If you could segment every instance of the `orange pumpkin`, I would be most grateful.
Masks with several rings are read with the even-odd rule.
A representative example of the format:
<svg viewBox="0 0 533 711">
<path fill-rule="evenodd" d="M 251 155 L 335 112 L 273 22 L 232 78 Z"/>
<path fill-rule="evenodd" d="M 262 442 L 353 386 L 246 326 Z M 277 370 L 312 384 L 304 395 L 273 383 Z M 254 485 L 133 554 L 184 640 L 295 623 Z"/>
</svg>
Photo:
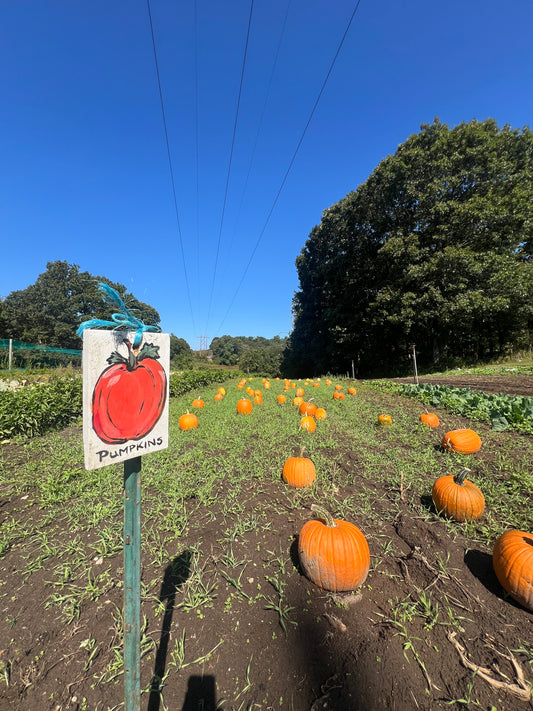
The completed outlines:
<svg viewBox="0 0 533 711">
<path fill-rule="evenodd" d="M 255 403 L 260 405 L 263 404 L 263 399 L 261 395 L 255 395 L 253 399 Z"/>
<path fill-rule="evenodd" d="M 442 442 L 442 446 L 448 450 L 463 454 L 470 454 L 479 451 L 482 445 L 481 439 L 477 433 L 470 429 L 458 429 L 446 433 L 443 437 Z"/>
<path fill-rule="evenodd" d="M 223 395 L 223 397 L 226 393 L 226 390 L 222 387 L 220 387 L 217 392 Z"/>
<path fill-rule="evenodd" d="M 303 397 L 305 392 L 303 388 L 300 387 L 296 389 L 296 396 Z"/>
<path fill-rule="evenodd" d="M 214 398 L 216 401 L 220 401 L 223 400 L 224 395 L 222 393 L 218 393 L 217 391 L 217 393 L 214 397 Z"/>
<path fill-rule="evenodd" d="M 237 413 L 242 414 L 249 414 L 252 412 L 253 408 L 252 402 L 248 399 L 243 397 L 244 398 L 239 399 L 237 403 Z"/>
<path fill-rule="evenodd" d="M 432 413 L 426 413 L 428 412 L 420 414 L 420 421 L 427 426 L 431 428 L 437 428 L 440 424 L 439 418 L 436 414 Z"/>
<path fill-rule="evenodd" d="M 436 509 L 447 517 L 459 522 L 475 520 L 482 516 L 485 506 L 485 502 L 483 494 L 479 488 L 465 477 L 470 470 L 464 467 L 456 476 L 450 475 L 439 477 L 435 482 L 432 489 L 432 499 Z"/>
<path fill-rule="evenodd" d="M 392 423 L 392 419 L 390 415 L 386 414 L 380 414 L 378 417 L 378 425 L 384 427 L 390 427 Z"/>
<path fill-rule="evenodd" d="M 277 396 L 277 401 L 281 404 L 285 403 L 286 399 L 286 396 L 282 394 L 281 394 Z"/>
<path fill-rule="evenodd" d="M 304 447 L 301 447 L 299 456 L 288 458 L 284 464 L 282 476 L 284 482 L 293 487 L 300 488 L 311 486 L 314 482 L 316 478 L 316 471 L 315 466 L 311 459 L 303 456 Z"/>
<path fill-rule="evenodd" d="M 299 396 L 296 396 L 293 400 L 293 405 L 297 407 L 299 407 L 303 401 L 303 398 Z"/>
<path fill-rule="evenodd" d="M 311 581 L 323 589 L 334 592 L 352 591 L 363 584 L 367 577 L 370 565 L 370 551 L 365 537 L 358 527 L 349 522 L 333 518 L 329 512 L 314 503 L 311 508 L 322 520 L 310 520 L 304 524 L 299 534 L 298 545 L 299 558 L 302 568 Z"/>
<path fill-rule="evenodd" d="M 205 405 L 204 401 L 200 398 L 196 398 L 192 403 L 192 406 L 198 408 L 203 408 Z"/>
<path fill-rule="evenodd" d="M 323 408 L 317 407 L 314 414 L 315 419 L 318 420 L 326 419 L 326 410 Z"/>
<path fill-rule="evenodd" d="M 317 406 L 313 403 L 305 401 L 301 403 L 299 407 L 299 411 L 301 415 L 305 415 L 314 416 L 315 412 L 316 412 Z"/>
<path fill-rule="evenodd" d="M 188 412 L 180 417 L 178 422 L 181 430 L 187 430 L 198 427 L 198 419 L 196 415 Z"/>
<path fill-rule="evenodd" d="M 343 386 L 339 384 L 337 384 L 333 387 L 335 387 L 335 390 L 340 391 L 343 389 Z"/>
<path fill-rule="evenodd" d="M 516 601 L 529 610 L 533 612 L 533 535 L 519 530 L 510 530 L 503 533 L 496 541 L 493 550 L 493 567 L 496 575 L 501 585 Z"/>
<path fill-rule="evenodd" d="M 310 432 L 314 432 L 316 429 L 316 423 L 315 419 L 311 416 L 305 416 L 301 418 L 300 427 Z"/>
<path fill-rule="evenodd" d="M 352 387 L 351 387 L 349 388 L 348 389 L 348 393 L 351 395 L 356 395 L 356 388 Z"/>
<path fill-rule="evenodd" d="M 338 390 L 335 390 L 333 393 L 333 398 L 337 400 L 344 400 L 345 398 L 345 394 L 342 392 Z"/>
</svg>

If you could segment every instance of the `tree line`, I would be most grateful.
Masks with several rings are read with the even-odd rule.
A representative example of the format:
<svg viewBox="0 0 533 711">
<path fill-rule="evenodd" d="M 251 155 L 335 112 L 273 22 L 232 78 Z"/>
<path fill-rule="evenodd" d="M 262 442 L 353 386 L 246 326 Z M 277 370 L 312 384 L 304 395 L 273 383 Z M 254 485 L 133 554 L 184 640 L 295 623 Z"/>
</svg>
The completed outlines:
<svg viewBox="0 0 533 711">
<path fill-rule="evenodd" d="M 98 282 L 106 283 L 118 292 L 129 309 L 146 324 L 158 325 L 160 321 L 159 313 L 151 306 L 140 301 L 121 284 L 111 281 L 105 277 L 94 276 L 85 271 L 81 272 L 79 266 L 60 260 L 47 263 L 45 272 L 39 275 L 35 283 L 22 290 L 14 291 L 0 301 L 0 337 L 61 348 L 80 349 L 82 341 L 75 333 L 82 322 L 95 318 L 109 320 L 109 306 L 105 304 L 97 287 Z"/>
<path fill-rule="evenodd" d="M 237 366 L 244 371 L 271 376 L 276 376 L 280 374 L 283 355 L 287 342 L 287 338 L 281 338 L 277 335 L 270 339 L 262 337 L 234 337 L 226 335 L 212 339 L 210 349 L 214 363 L 230 366 Z"/>
<path fill-rule="evenodd" d="M 146 324 L 160 326 L 160 315 L 152 306 L 140 301 L 121 284 L 80 270 L 79 266 L 59 260 L 47 263 L 45 272 L 39 275 L 35 283 L 22 290 L 14 291 L 0 301 L 0 338 L 6 338 L 59 348 L 80 349 L 83 341 L 75 333 L 81 323 L 94 318 L 109 320 L 110 310 L 97 287 L 98 282 L 106 283 L 118 292 L 129 309 Z M 281 356 L 286 340 L 277 336 L 272 339 L 260 337 L 234 337 L 226 335 L 212 340 L 210 347 L 213 363 L 240 367 L 251 372 L 262 372 L 268 375 L 278 375 L 280 367 Z M 193 352 L 186 340 L 170 333 L 170 352 L 171 368 L 180 370 L 192 368 L 196 361 L 206 364 L 206 360 Z M 38 358 L 33 354 L 27 354 L 28 365 L 35 361 L 42 365 L 46 364 L 46 353 L 39 352 Z M 60 354 L 55 354 L 51 362 L 61 361 Z"/>
<path fill-rule="evenodd" d="M 292 304 L 294 326 L 289 338 L 235 337 L 227 335 L 212 340 L 210 347 L 213 362 L 273 376 L 302 377 L 351 372 L 352 362 L 359 377 L 394 375 L 404 371 L 414 344 L 420 366 L 429 369 L 495 358 L 512 350 L 531 349 L 533 342 L 533 134 L 530 129 L 499 128 L 494 120 L 464 122 L 452 128 L 436 119 L 401 144 L 394 154 L 382 160 L 365 182 L 323 212 L 320 224 L 314 227 L 295 262 L 300 283 Z M 135 309 L 145 323 L 159 326 L 160 316 L 154 308 L 136 299 L 123 285 L 80 271 L 78 265 L 51 261 L 35 283 L 0 300 L 0 337 L 66 348 L 81 348 L 81 341 L 75 332 L 82 321 L 110 316 L 95 284 L 103 280 L 118 291 L 129 308 Z M 186 341 L 171 334 L 171 358 L 176 368 L 190 367 L 195 356 Z"/>
<path fill-rule="evenodd" d="M 531 259 L 533 244 L 533 133 L 528 129 L 499 128 L 494 120 L 464 122 L 451 129 L 436 119 L 401 144 L 395 153 L 385 158 L 362 185 L 322 213 L 321 223 L 314 227 L 296 262 L 300 287 L 293 299 L 294 326 L 281 366 L 288 377 L 317 375 L 328 372 L 350 372 L 353 360 L 358 376 L 391 375 L 404 367 L 415 343 L 420 364 L 427 368 L 497 357 L 513 349 L 531 348 L 533 321 L 533 267 Z"/>
</svg>

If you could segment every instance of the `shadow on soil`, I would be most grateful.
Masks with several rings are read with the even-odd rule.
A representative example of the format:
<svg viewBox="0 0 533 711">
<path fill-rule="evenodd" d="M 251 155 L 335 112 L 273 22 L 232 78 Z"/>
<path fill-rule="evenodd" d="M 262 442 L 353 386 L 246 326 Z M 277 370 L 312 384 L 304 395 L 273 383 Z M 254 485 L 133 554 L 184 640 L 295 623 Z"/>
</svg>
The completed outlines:
<svg viewBox="0 0 533 711">
<path fill-rule="evenodd" d="M 160 692 L 165 673 L 170 633 L 177 591 L 188 579 L 190 572 L 191 552 L 187 550 L 174 558 L 166 568 L 159 597 L 161 603 L 166 603 L 162 624 L 159 644 L 155 662 L 147 711 L 160 711 Z M 196 708 L 186 704 L 183 709 Z M 212 707 L 206 706 L 206 710 Z"/>
<path fill-rule="evenodd" d="M 314 692 L 314 698 L 310 700 L 310 711 L 382 711 L 388 711 L 389 707 L 384 699 L 380 702 L 380 676 L 374 665 L 364 662 L 369 649 L 377 649 L 375 640 L 362 629 L 356 644 L 351 643 L 344 639 L 345 630 L 335 626 L 343 623 L 333 614 L 324 614 L 324 594 L 315 599 L 318 604 L 311 606 L 306 615 L 299 616 L 296 612 L 294 619 L 297 623 L 297 647 L 309 675 L 313 680 L 311 685 Z M 301 576 L 305 577 L 299 562 L 298 549 L 298 536 L 295 536 L 290 548 L 290 554 L 293 565 Z M 306 607 L 300 600 L 295 608 L 301 610 Z M 369 691 L 374 695 L 369 697 Z"/>
<path fill-rule="evenodd" d="M 181 711 L 216 711 L 216 698 L 215 677 L 210 674 L 205 676 L 191 676 L 188 681 L 188 685 L 185 700 Z"/>
</svg>

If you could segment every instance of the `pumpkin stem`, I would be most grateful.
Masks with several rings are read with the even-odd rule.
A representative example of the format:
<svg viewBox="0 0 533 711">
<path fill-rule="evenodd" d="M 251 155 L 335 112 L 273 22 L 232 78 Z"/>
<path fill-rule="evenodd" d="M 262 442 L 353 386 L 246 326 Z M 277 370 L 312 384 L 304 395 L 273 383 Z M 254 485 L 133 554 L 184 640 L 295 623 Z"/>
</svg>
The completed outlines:
<svg viewBox="0 0 533 711">
<path fill-rule="evenodd" d="M 325 509 L 325 508 L 318 504 L 312 504 L 311 509 L 317 516 L 317 517 L 325 522 L 326 526 L 331 527 L 336 527 L 337 525 L 335 522 L 333 517 L 330 512 Z"/>
<path fill-rule="evenodd" d="M 471 471 L 469 468 L 463 467 L 460 472 L 454 476 L 454 481 L 457 485 L 464 486 L 464 482 L 466 475 Z"/>
<path fill-rule="evenodd" d="M 302 445 L 300 448 L 299 455 L 298 455 L 301 459 L 303 456 L 303 454 L 305 449 L 305 445 Z"/>
</svg>

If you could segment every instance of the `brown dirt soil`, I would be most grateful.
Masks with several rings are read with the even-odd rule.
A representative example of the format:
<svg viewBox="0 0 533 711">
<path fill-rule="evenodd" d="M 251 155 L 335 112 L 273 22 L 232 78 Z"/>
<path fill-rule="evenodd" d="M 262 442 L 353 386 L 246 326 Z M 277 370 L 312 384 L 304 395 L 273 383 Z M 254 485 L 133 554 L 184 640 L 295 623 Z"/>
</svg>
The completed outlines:
<svg viewBox="0 0 533 711">
<path fill-rule="evenodd" d="M 533 375 L 522 374 L 512 375 L 487 375 L 465 374 L 451 374 L 440 376 L 419 376 L 419 384 L 426 383 L 448 385 L 459 388 L 468 388 L 489 393 L 503 393 L 520 396 L 533 397 Z M 395 382 L 408 383 L 414 383 L 414 377 L 393 379 Z"/>
<path fill-rule="evenodd" d="M 371 553 L 371 571 L 359 592 L 334 595 L 319 589 L 302 575 L 297 557 L 297 533 L 310 515 L 299 493 L 272 481 L 258 488 L 251 480 L 241 501 L 243 520 L 259 507 L 267 513 L 234 536 L 234 558 L 247 562 L 232 568 L 223 557 L 221 530 L 228 525 L 223 510 L 215 503 L 208 511 L 198 507 L 195 514 L 198 530 L 166 543 L 168 558 L 159 567 L 142 560 L 142 612 L 147 630 L 142 661 L 142 711 L 214 711 L 219 706 L 227 711 L 286 709 L 290 711 L 432 711 L 457 707 L 504 711 L 533 710 L 529 693 L 533 680 L 533 614 L 506 597 L 494 575 L 490 551 L 458 534 L 451 536 L 445 522 L 436 516 L 417 519 L 400 489 L 375 485 L 375 509 L 388 512 L 393 501 L 399 505 L 395 518 L 366 531 Z M 0 489 L 0 522 L 32 520 L 41 535 L 34 547 L 35 570 L 28 572 L 28 559 L 15 544 L 0 560 L 0 710 L 31 711 L 102 711 L 123 708 L 123 680 L 119 664 L 113 667 L 115 648 L 120 649 L 123 563 L 120 539 L 113 554 L 84 561 L 88 576 L 76 584 L 97 580 L 104 595 L 84 598 L 79 619 L 67 625 L 60 617 L 60 607 L 46 603 L 55 588 L 50 582 L 57 560 L 41 545 L 47 534 L 58 536 L 38 503 L 28 504 L 28 496 L 6 497 Z M 343 482 L 338 497 L 356 496 L 362 479 L 357 455 L 347 437 L 331 446 L 331 455 L 342 455 Z M 183 603 L 194 572 L 194 552 L 202 545 L 201 577 L 205 587 L 216 586 L 203 606 L 187 610 Z M 5 446 L 4 463 L 13 467 L 26 456 L 21 444 Z M 283 595 L 284 616 L 274 608 L 280 600 L 276 587 L 277 558 L 285 567 Z M 185 667 L 175 673 L 176 641 L 185 635 Z M 406 618 L 390 619 L 391 601 L 403 600 Z M 62 531 L 64 545 L 76 537 L 77 531 Z M 82 434 L 73 427 L 64 434 L 77 442 Z M 505 435 L 516 439 L 517 454 L 524 439 L 511 432 Z M 155 676 L 162 680 L 159 686 L 149 683 Z M 7 659 L 7 650 L 15 648 L 16 654 Z M 222 478 L 219 494 L 227 492 Z M 432 601 L 426 610 L 420 600 Z M 429 495 L 421 501 L 430 508 Z M 363 484 L 372 488 L 370 477 Z M 194 662 L 210 653 L 204 662 Z"/>
</svg>

